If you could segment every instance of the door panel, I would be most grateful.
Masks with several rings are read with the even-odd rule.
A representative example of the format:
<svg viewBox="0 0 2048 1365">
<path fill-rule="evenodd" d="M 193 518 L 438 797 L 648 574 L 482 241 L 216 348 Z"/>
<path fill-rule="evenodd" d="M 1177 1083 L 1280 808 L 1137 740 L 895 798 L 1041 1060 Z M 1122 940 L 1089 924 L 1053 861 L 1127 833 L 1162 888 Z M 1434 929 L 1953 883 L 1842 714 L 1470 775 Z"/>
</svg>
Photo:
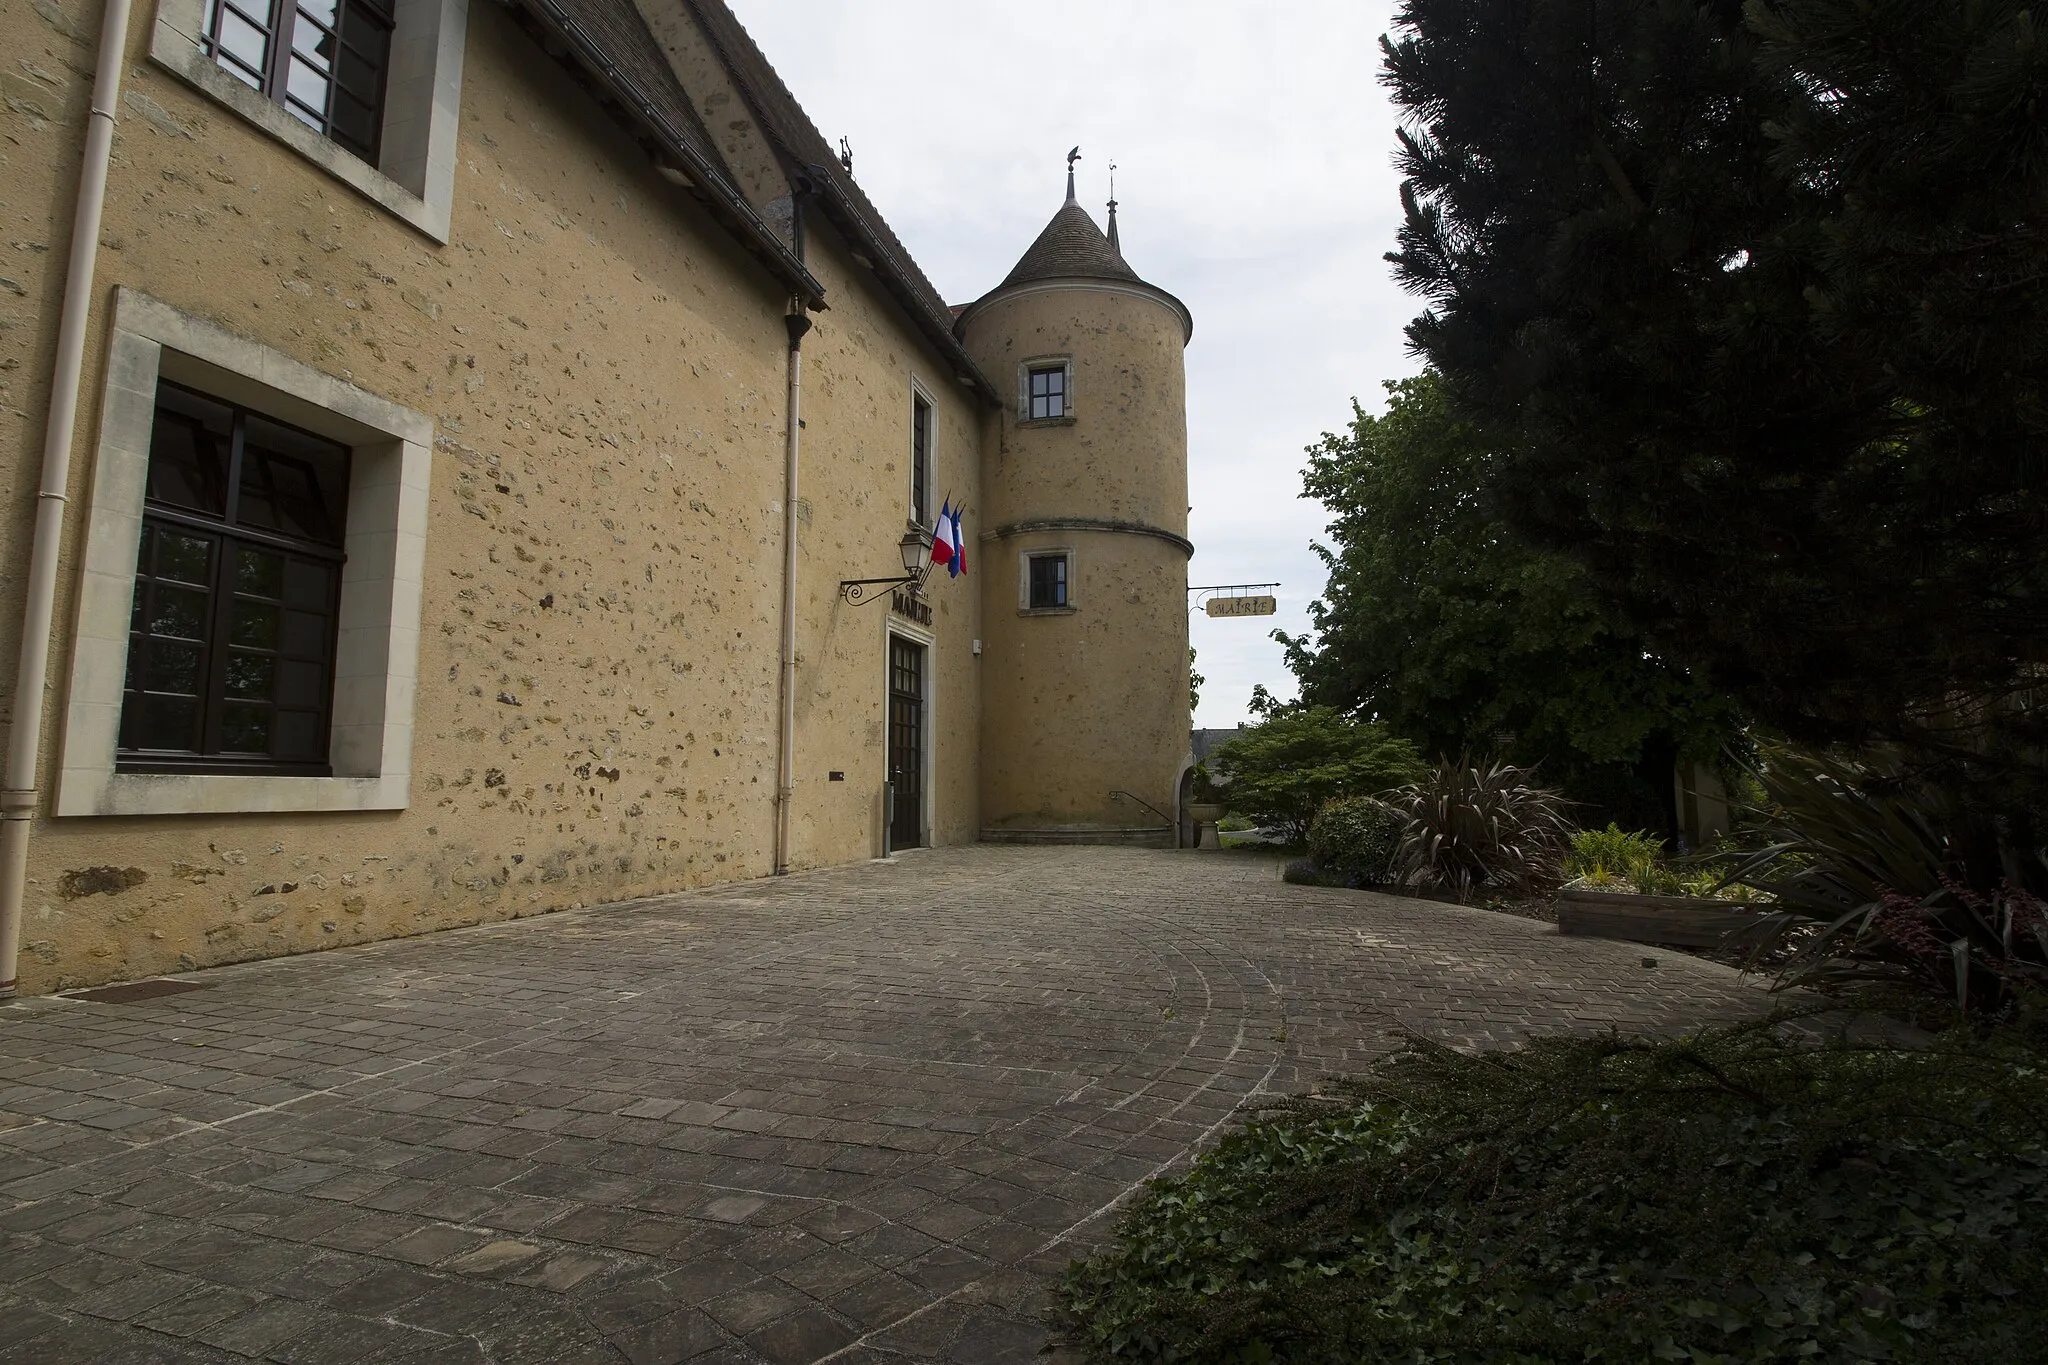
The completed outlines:
<svg viewBox="0 0 2048 1365">
<path fill-rule="evenodd" d="M 889 699 L 888 770 L 894 790 L 894 807 L 890 824 L 889 845 L 892 850 L 922 846 L 922 798 L 925 647 L 891 635 L 889 642 Z"/>
</svg>

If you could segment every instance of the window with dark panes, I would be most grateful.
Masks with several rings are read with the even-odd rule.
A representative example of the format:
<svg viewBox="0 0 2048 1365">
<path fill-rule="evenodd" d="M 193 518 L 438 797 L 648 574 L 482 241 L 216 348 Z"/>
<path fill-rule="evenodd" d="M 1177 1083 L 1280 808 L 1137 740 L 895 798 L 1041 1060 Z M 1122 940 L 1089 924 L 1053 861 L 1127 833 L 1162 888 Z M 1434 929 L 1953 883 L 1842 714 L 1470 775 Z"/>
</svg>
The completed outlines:
<svg viewBox="0 0 2048 1365">
<path fill-rule="evenodd" d="M 374 165 L 377 158 L 393 19 L 390 4 L 369 0 L 205 0 L 204 47 L 221 68 L 280 105 L 302 122 Z"/>
<path fill-rule="evenodd" d="M 932 405 L 921 395 L 913 394 L 912 518 L 919 526 L 930 525 L 929 492 L 932 439 Z"/>
<path fill-rule="evenodd" d="M 1031 556 L 1028 560 L 1028 604 L 1031 609 L 1068 607 L 1068 578 L 1069 560 L 1065 554 Z"/>
<path fill-rule="evenodd" d="M 343 445 L 168 383 L 158 385 L 135 586 L 116 766 L 129 771 L 249 771 L 325 775 L 350 455 Z"/>
<path fill-rule="evenodd" d="M 1047 367 L 1028 370 L 1028 419 L 1062 418 L 1067 413 L 1066 394 L 1066 370 L 1064 366 Z"/>
</svg>

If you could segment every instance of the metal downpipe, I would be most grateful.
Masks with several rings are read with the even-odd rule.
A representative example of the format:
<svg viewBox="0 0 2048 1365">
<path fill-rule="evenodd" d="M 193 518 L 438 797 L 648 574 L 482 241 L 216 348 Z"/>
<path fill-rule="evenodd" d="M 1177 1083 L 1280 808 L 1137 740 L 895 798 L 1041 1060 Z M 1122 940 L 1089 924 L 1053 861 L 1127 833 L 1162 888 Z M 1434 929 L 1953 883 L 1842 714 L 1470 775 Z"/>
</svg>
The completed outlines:
<svg viewBox="0 0 2048 1365">
<path fill-rule="evenodd" d="M 798 549 L 798 506 L 801 418 L 800 413 L 801 341 L 813 324 L 795 301 L 784 319 L 788 333 L 787 426 L 784 513 L 784 539 L 778 785 L 775 819 L 773 873 L 779 877 L 789 872 L 791 815 L 795 782 L 796 632 Z"/>
<path fill-rule="evenodd" d="M 36 779 L 70 463 L 75 433 L 98 244 L 132 0 L 106 0 L 83 152 L 51 387 L 9 733 L 0 783 L 0 999 L 16 995 L 29 837 L 39 797 Z"/>
</svg>

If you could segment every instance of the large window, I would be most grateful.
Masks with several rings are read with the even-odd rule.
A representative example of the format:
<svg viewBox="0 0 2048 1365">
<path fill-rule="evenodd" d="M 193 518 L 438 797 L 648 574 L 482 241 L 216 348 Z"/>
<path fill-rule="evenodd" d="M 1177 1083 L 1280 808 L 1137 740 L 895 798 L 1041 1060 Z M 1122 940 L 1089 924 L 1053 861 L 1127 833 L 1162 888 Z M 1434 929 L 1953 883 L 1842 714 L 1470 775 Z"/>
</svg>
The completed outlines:
<svg viewBox="0 0 2048 1365">
<path fill-rule="evenodd" d="M 389 4 L 370 0 L 205 0 L 205 50 L 222 69 L 280 105 L 295 118 L 374 165 L 378 159 L 383 100 L 394 22 Z"/>
<path fill-rule="evenodd" d="M 350 463 L 347 447 L 167 382 L 161 382 L 152 428 L 116 766 L 129 771 L 257 771 L 325 775 Z"/>
<path fill-rule="evenodd" d="M 932 478 L 933 430 L 933 405 L 923 394 L 913 390 L 912 399 L 912 487 L 911 498 L 912 520 L 921 527 L 933 524 L 929 495 Z"/>
<path fill-rule="evenodd" d="M 1069 556 L 1062 552 L 1055 554 L 1036 554 L 1028 556 L 1028 586 L 1027 607 L 1033 610 L 1055 609 L 1069 607 Z"/>
<path fill-rule="evenodd" d="M 1067 400 L 1067 367 L 1062 364 L 1051 366 L 1033 366 L 1027 372 L 1027 420 L 1057 419 L 1067 415 L 1069 408 Z"/>
</svg>

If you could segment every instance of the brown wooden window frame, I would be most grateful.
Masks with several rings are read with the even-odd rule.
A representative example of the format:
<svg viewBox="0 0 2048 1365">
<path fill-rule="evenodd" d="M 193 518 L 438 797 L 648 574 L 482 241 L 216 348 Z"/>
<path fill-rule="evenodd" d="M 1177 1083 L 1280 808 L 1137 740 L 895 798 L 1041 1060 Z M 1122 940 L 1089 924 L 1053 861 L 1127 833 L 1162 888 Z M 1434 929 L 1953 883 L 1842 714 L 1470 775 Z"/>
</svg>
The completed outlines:
<svg viewBox="0 0 2048 1365">
<path fill-rule="evenodd" d="M 218 512 L 159 495 L 158 440 L 153 427 L 149 485 L 144 502 L 115 771 L 332 777 L 330 747 L 351 450 L 339 442 L 186 386 L 159 380 L 155 423 L 204 421 L 166 406 L 165 390 L 226 416 L 228 448 L 216 491 Z M 297 463 L 306 471 L 307 485 L 321 491 L 317 469 L 290 452 L 266 452 L 252 472 L 247 440 L 252 420 L 339 457 L 327 480 L 340 505 L 318 504 L 328 532 L 320 538 L 254 524 L 244 516 L 245 482 L 253 472 L 274 513 L 281 504 L 276 477 L 279 468 Z M 162 738 L 151 702 L 196 699 L 197 742 L 181 748 L 133 741 Z M 228 728 L 230 707 L 267 710 L 269 752 L 233 749 Z M 305 757 L 275 757 L 282 715 L 312 717 Z M 163 686 L 158 648 L 197 657 L 191 692 Z M 170 618 L 161 600 L 166 592 L 204 601 L 186 620 L 204 620 L 198 635 L 159 629 Z M 239 632 L 238 604 L 275 609 L 276 627 L 268 644 Z M 205 568 L 197 573 L 166 564 L 168 537 L 187 546 L 206 543 Z M 240 578 L 244 551 L 277 561 L 276 590 Z M 298 596 L 290 584 L 310 571 L 326 574 L 326 586 Z M 311 618 L 313 646 L 293 643 L 294 617 Z M 236 694 L 230 689 L 267 675 L 270 695 Z M 304 684 L 296 701 L 284 693 L 286 675 L 294 670 Z M 233 676 L 237 662 L 247 663 L 241 679 Z"/>
<path fill-rule="evenodd" d="M 288 114 L 373 166 L 378 164 L 395 13 L 383 0 L 204 0 L 201 48 L 222 69 L 286 110 Z M 337 119 L 337 106 L 345 101 L 361 110 L 356 119 Z M 261 53 L 250 50 L 252 37 Z M 317 90 L 319 107 L 314 107 L 313 92 Z"/>
</svg>

